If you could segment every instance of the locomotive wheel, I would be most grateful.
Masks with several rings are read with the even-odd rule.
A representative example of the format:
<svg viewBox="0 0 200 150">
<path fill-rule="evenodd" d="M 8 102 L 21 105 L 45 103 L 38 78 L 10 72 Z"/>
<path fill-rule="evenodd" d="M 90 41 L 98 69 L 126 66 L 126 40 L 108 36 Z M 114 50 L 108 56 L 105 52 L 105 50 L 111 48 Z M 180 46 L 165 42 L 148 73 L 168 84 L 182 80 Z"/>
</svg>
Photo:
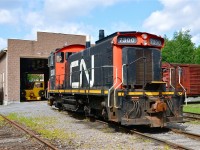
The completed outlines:
<svg viewBox="0 0 200 150">
<path fill-rule="evenodd" d="M 44 90 L 40 90 L 39 93 L 39 94 L 40 97 L 44 97 L 45 95 L 45 91 Z"/>
</svg>

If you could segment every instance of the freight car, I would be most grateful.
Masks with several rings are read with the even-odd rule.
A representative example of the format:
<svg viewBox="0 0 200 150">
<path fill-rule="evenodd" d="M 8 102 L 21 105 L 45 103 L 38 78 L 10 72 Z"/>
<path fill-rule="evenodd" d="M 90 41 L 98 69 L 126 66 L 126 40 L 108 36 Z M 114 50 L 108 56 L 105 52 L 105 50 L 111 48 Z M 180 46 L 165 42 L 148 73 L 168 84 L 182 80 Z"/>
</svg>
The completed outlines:
<svg viewBox="0 0 200 150">
<path fill-rule="evenodd" d="M 104 31 L 100 29 L 99 39 L 94 46 L 85 48 L 83 45 L 70 45 L 56 50 L 50 54 L 49 59 L 50 76 L 48 93 L 49 95 L 49 104 L 52 105 L 60 109 L 85 112 L 86 115 L 91 115 L 99 117 L 102 117 L 107 120 L 117 122 L 127 126 L 134 125 L 149 125 L 152 127 L 163 127 L 169 122 L 182 122 L 182 103 L 184 96 L 181 91 L 173 90 L 166 91 L 166 83 L 162 81 L 161 70 L 161 49 L 164 45 L 164 39 L 159 36 L 144 32 L 116 32 L 104 38 Z"/>
<path fill-rule="evenodd" d="M 196 97 L 200 96 L 200 65 L 196 64 L 189 64 L 171 63 L 164 63 L 162 64 L 163 76 L 163 82 L 164 80 L 167 84 L 167 88 L 173 88 L 173 87 L 180 90 L 181 88 L 184 92 L 185 90 L 186 97 Z"/>
</svg>

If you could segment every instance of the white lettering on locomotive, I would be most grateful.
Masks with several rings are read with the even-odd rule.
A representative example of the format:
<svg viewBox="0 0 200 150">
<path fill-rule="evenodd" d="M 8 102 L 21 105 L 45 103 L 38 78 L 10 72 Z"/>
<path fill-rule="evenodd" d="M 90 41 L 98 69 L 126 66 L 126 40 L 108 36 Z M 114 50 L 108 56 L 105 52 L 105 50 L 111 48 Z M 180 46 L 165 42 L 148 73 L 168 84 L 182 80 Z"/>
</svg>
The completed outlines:
<svg viewBox="0 0 200 150">
<path fill-rule="evenodd" d="M 78 88 L 79 86 L 79 82 L 72 82 L 72 69 L 73 67 L 77 67 L 78 65 L 78 60 L 71 62 L 70 67 L 70 85 L 74 88 Z"/>
<path fill-rule="evenodd" d="M 83 79 L 83 72 L 85 72 L 86 77 L 88 84 L 89 82 L 90 87 L 93 87 L 94 83 L 94 55 L 91 55 L 91 67 L 90 71 L 88 71 L 87 67 L 86 66 L 85 60 L 83 59 L 80 60 L 80 66 L 78 63 L 79 61 L 78 60 L 71 62 L 70 67 L 70 84 L 72 88 L 77 88 L 82 87 Z M 80 67 L 79 72 L 80 70 L 80 75 L 79 82 L 72 82 L 72 77 L 73 73 L 72 68 L 74 67 L 78 67 L 78 66 Z M 89 77 L 89 72 L 92 72 L 91 73 L 90 75 L 92 76 L 90 76 Z M 90 79 L 88 78 L 90 77 Z"/>
</svg>

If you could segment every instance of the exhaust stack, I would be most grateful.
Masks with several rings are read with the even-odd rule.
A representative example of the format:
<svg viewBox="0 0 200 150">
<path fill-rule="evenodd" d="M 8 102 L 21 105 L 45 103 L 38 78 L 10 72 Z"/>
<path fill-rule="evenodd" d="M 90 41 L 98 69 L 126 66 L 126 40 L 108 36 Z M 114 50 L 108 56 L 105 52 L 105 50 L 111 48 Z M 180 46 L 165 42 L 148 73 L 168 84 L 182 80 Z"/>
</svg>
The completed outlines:
<svg viewBox="0 0 200 150">
<path fill-rule="evenodd" d="M 103 39 L 105 37 L 104 34 L 104 30 L 99 30 L 99 40 Z"/>
</svg>

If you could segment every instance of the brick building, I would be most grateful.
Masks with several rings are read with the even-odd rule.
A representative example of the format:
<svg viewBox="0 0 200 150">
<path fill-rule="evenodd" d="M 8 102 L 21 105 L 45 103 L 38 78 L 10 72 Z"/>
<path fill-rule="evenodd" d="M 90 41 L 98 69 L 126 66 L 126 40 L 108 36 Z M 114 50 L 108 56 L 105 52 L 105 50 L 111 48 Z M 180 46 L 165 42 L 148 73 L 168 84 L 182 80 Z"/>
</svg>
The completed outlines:
<svg viewBox="0 0 200 150">
<path fill-rule="evenodd" d="M 86 37 L 83 35 L 78 35 L 64 34 L 56 33 L 38 32 L 37 35 L 37 40 L 35 41 L 30 40 L 8 39 L 8 45 L 7 49 L 4 49 L 0 51 L 0 101 L 5 105 L 9 104 L 10 103 L 15 103 L 20 102 L 20 87 L 22 83 L 23 75 L 25 73 L 22 73 L 21 69 L 26 68 L 29 62 L 45 62 L 45 70 L 49 69 L 48 68 L 47 63 L 47 59 L 51 51 L 62 47 L 66 44 L 70 45 L 75 43 L 78 44 L 84 44 L 85 46 Z"/>
</svg>

